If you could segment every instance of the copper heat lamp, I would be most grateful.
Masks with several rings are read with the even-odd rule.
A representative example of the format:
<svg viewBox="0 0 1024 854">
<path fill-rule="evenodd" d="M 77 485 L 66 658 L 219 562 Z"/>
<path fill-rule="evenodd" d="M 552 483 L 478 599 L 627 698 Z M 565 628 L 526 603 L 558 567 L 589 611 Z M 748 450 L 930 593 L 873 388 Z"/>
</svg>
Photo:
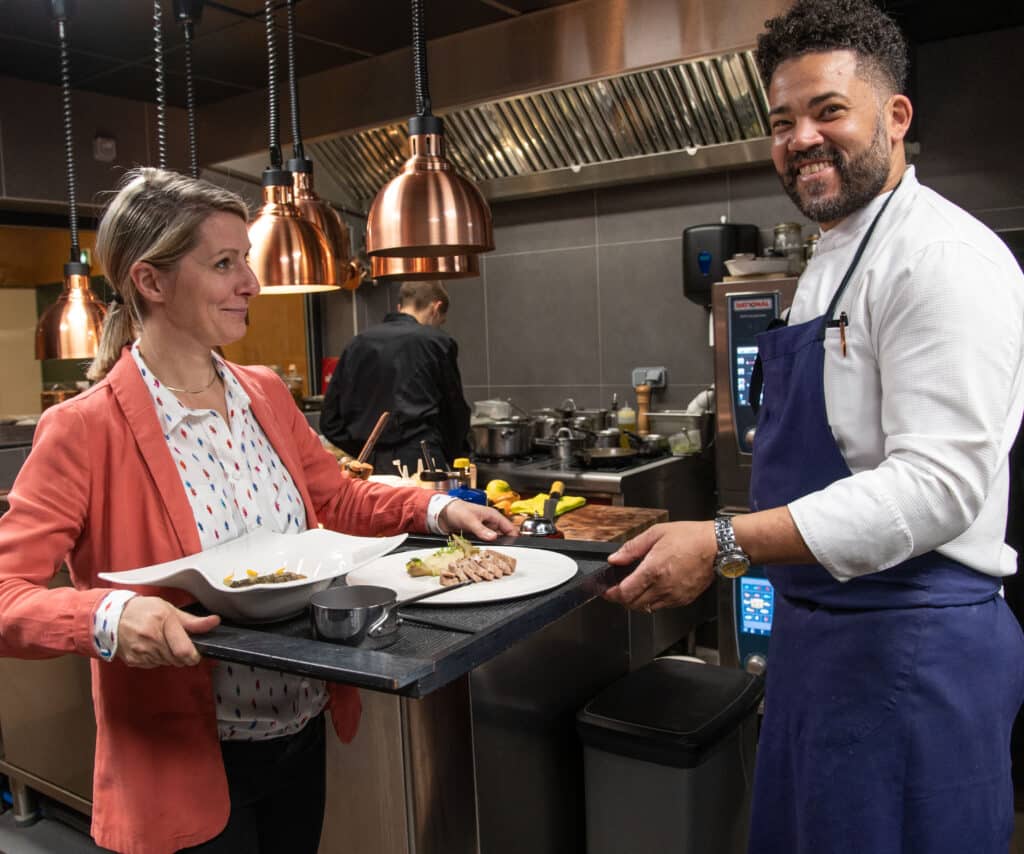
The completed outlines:
<svg viewBox="0 0 1024 854">
<path fill-rule="evenodd" d="M 428 86 L 422 0 L 412 0 L 413 26 L 413 45 L 417 115 L 409 119 L 410 155 L 400 173 L 378 193 L 367 216 L 367 253 L 373 258 L 375 275 L 380 265 L 378 258 L 387 257 L 387 271 L 380 274 L 399 278 L 453 278 L 477 274 L 470 271 L 475 261 L 468 256 L 494 249 L 492 222 L 488 205 L 474 184 L 459 175 L 445 156 L 445 139 L 442 119 L 432 114 Z"/>
<path fill-rule="evenodd" d="M 265 0 L 264 5 L 269 73 L 270 166 L 263 172 L 263 206 L 249 228 L 251 246 L 249 263 L 261 286 L 261 293 L 267 294 L 319 292 L 338 289 L 335 260 L 324 233 L 320 228 L 301 216 L 293 201 L 291 172 L 283 168 L 278 129 L 276 78 L 276 57 L 274 41 L 272 0 Z"/>
<path fill-rule="evenodd" d="M 60 47 L 66 168 L 69 203 L 69 218 L 71 237 L 70 260 L 63 267 L 64 285 L 58 300 L 43 313 L 36 330 L 36 359 L 89 359 L 96 355 L 106 309 L 92 292 L 89 285 L 89 265 L 82 262 L 79 242 L 71 115 L 69 52 L 67 42 L 67 14 L 66 3 L 55 0 L 53 9 L 57 24 Z"/>
<path fill-rule="evenodd" d="M 317 226 L 323 232 L 334 261 L 336 278 L 334 283 L 348 290 L 355 290 L 361 283 L 366 272 L 353 260 L 349 230 L 335 209 L 315 192 L 313 180 L 313 161 L 305 155 L 300 128 L 295 43 L 295 20 L 294 7 L 297 0 L 287 0 L 287 27 L 288 73 L 291 115 L 293 156 L 286 164 L 293 177 L 292 191 L 294 203 L 301 217 Z"/>
</svg>

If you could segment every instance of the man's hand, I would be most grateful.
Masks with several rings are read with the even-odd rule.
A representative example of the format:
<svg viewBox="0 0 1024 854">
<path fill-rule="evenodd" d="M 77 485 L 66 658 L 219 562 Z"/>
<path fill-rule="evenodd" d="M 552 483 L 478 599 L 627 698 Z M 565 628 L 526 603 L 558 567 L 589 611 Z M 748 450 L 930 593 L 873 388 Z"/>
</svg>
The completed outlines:
<svg viewBox="0 0 1024 854">
<path fill-rule="evenodd" d="M 603 597 L 631 609 L 645 611 L 690 604 L 714 581 L 713 564 L 717 549 L 713 522 L 676 522 L 655 525 L 629 541 L 607 559 L 610 564 L 621 566 L 640 561 L 639 565 L 618 585 L 607 590 Z"/>
<path fill-rule="evenodd" d="M 180 610 L 159 597 L 137 596 L 129 600 L 122 611 L 117 631 L 118 637 L 116 656 L 130 666 L 145 668 L 164 666 L 191 666 L 199 663 L 201 657 L 190 639 L 189 634 L 200 634 L 210 631 L 220 623 L 219 615 L 198 617 Z"/>
<path fill-rule="evenodd" d="M 457 499 L 447 504 L 439 515 L 438 524 L 444 533 L 459 531 L 482 540 L 494 540 L 500 535 L 513 535 L 517 529 L 505 516 L 495 509 Z"/>
</svg>

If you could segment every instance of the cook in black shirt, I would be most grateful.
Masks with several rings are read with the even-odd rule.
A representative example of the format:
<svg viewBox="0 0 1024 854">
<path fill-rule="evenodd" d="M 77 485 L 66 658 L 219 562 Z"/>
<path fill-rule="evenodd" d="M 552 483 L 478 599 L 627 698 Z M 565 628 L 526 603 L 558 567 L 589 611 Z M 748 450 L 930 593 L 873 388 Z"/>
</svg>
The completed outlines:
<svg viewBox="0 0 1024 854">
<path fill-rule="evenodd" d="M 341 355 L 326 392 L 320 424 L 323 434 L 336 446 L 356 457 L 383 410 L 392 413 L 369 459 L 377 473 L 395 474 L 393 460 L 399 459 L 414 472 L 420 455 L 420 442 L 425 439 L 440 466 L 466 452 L 470 410 L 463 396 L 455 341 L 438 327 L 444 323 L 449 305 L 448 292 L 440 282 L 408 282 L 401 285 L 397 312 L 387 313 L 383 322 L 356 336 Z"/>
</svg>

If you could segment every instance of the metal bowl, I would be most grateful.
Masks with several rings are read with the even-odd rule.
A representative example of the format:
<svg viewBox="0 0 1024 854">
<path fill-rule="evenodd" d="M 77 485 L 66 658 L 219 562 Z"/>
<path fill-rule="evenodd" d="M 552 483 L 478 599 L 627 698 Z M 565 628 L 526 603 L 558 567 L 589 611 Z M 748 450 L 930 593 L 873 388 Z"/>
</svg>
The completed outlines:
<svg viewBox="0 0 1024 854">
<path fill-rule="evenodd" d="M 314 594 L 310 600 L 310 617 L 312 630 L 317 638 L 351 646 L 368 649 L 380 649 L 393 643 L 400 622 L 397 609 L 397 593 L 389 588 L 367 585 L 332 587 Z"/>
</svg>

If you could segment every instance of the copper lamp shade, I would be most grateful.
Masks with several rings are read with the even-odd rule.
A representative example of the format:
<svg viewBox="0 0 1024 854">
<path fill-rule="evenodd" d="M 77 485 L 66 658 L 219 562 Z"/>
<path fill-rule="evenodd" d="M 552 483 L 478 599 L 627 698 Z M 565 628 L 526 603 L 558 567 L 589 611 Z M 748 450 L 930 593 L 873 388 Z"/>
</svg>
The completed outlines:
<svg viewBox="0 0 1024 854">
<path fill-rule="evenodd" d="M 250 250 L 249 263 L 261 286 L 261 293 L 269 294 L 321 292 L 338 289 L 335 259 L 324 235 L 320 228 L 301 216 L 291 198 L 292 177 L 287 171 L 270 169 L 264 173 L 264 203 L 257 217 L 249 226 Z"/>
<path fill-rule="evenodd" d="M 89 286 L 88 266 L 83 264 L 67 264 L 65 268 L 64 287 L 56 302 L 43 313 L 36 330 L 36 359 L 90 359 L 95 357 L 102 330 L 106 307 L 94 296 Z M 69 268 L 81 268 L 85 272 L 69 272 Z"/>
<path fill-rule="evenodd" d="M 439 279 L 450 279 L 467 278 L 479 276 L 479 263 L 476 255 L 459 255 L 455 256 L 411 257 L 375 256 L 371 258 L 371 274 L 374 279 L 409 281 L 431 281 Z"/>
<path fill-rule="evenodd" d="M 355 290 L 361 284 L 365 273 L 352 256 L 349 229 L 334 208 L 318 196 L 313 187 L 312 161 L 305 157 L 289 160 L 286 165 L 292 174 L 294 204 L 301 216 L 315 225 L 323 232 L 334 260 L 336 279 L 334 283 L 347 290 Z"/>
<path fill-rule="evenodd" d="M 366 242 L 368 255 L 414 258 L 463 256 L 492 250 L 494 246 L 491 216 L 486 202 L 474 184 L 457 174 L 445 156 L 444 130 L 439 118 L 432 116 L 417 116 L 410 121 L 410 156 L 400 173 L 377 194 L 368 216 Z M 423 127 L 432 132 L 415 132 Z"/>
</svg>

